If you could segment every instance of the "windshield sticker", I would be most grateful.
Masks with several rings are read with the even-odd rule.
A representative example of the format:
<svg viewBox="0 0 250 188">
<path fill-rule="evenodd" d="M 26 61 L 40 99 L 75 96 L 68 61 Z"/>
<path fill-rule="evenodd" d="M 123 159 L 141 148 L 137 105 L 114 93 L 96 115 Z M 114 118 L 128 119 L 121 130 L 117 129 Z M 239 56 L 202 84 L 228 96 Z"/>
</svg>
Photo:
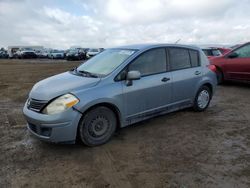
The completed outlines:
<svg viewBox="0 0 250 188">
<path fill-rule="evenodd" d="M 134 52 L 135 51 L 127 50 L 122 50 L 118 53 L 120 54 L 129 55 L 129 56 L 133 54 Z"/>
</svg>

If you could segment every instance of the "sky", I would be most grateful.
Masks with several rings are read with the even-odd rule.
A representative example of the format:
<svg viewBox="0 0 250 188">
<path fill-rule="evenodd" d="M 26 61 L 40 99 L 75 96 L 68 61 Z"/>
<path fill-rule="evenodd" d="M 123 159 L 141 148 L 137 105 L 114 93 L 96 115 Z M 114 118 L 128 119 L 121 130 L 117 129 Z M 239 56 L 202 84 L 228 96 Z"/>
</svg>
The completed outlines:
<svg viewBox="0 0 250 188">
<path fill-rule="evenodd" d="M 239 1 L 233 0 L 0 0 L 0 47 L 5 47 L 13 45 L 40 45 L 50 48 L 66 49 L 72 46 L 91 47 L 112 47 L 122 45 L 141 43 L 175 43 L 178 39 L 181 44 L 236 44 L 250 41 L 250 0 L 243 0 Z"/>
</svg>

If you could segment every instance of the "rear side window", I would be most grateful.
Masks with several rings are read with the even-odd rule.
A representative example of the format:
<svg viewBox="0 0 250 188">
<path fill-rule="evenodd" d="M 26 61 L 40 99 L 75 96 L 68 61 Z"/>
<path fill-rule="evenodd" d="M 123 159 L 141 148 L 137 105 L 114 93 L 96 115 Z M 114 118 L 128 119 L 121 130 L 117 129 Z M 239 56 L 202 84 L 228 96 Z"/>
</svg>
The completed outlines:
<svg viewBox="0 0 250 188">
<path fill-rule="evenodd" d="M 178 70 L 188 68 L 192 67 L 191 66 L 191 64 L 189 55 L 189 51 L 187 49 L 177 48 L 170 48 L 169 51 L 170 66 L 171 70 Z"/>
<path fill-rule="evenodd" d="M 198 51 L 193 50 L 189 50 L 190 58 L 192 67 L 196 67 L 199 66 L 199 55 Z"/>
<path fill-rule="evenodd" d="M 143 76 L 160 73 L 165 72 L 166 72 L 167 67 L 166 60 L 166 53 L 164 48 L 157 48 L 159 49 L 154 49 L 146 52 L 141 55 L 129 65 L 129 71 L 131 70 L 135 70 L 140 72 L 142 76 Z"/>
</svg>

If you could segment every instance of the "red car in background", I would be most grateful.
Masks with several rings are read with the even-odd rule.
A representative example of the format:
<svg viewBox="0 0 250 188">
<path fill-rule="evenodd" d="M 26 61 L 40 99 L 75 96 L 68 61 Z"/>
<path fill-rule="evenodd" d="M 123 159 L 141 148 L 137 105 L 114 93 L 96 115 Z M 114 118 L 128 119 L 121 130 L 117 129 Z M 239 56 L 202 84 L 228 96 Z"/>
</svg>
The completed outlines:
<svg viewBox="0 0 250 188">
<path fill-rule="evenodd" d="M 233 49 L 229 48 L 215 47 L 210 47 L 206 48 L 202 48 L 203 51 L 208 58 L 209 59 L 223 55 L 231 51 Z"/>
<path fill-rule="evenodd" d="M 222 54 L 219 49 L 210 47 L 206 48 L 202 48 L 202 50 L 207 57 L 209 59 L 219 56 L 223 55 Z"/>
<path fill-rule="evenodd" d="M 223 55 L 231 51 L 233 49 L 229 48 L 225 48 L 219 47 L 216 49 L 220 50 L 220 51 Z"/>
<path fill-rule="evenodd" d="M 226 80 L 245 81 L 246 81 L 250 82 L 250 42 L 248 42 L 219 57 L 214 57 L 216 58 L 209 59 L 211 64 L 216 66 L 217 70 L 216 71 L 217 75 L 218 83 L 221 83 Z"/>
</svg>

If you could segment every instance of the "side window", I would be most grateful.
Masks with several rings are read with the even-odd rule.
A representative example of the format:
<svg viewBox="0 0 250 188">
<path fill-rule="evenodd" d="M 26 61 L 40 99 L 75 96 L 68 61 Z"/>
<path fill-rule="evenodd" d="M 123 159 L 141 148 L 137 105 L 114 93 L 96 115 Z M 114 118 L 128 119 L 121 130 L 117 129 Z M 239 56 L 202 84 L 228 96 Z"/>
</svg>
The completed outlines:
<svg viewBox="0 0 250 188">
<path fill-rule="evenodd" d="M 212 51 L 213 55 L 214 56 L 221 56 L 223 54 L 218 50 L 214 50 Z"/>
<path fill-rule="evenodd" d="M 199 60 L 199 52 L 194 50 L 189 50 L 190 58 L 192 67 L 196 67 L 200 65 Z"/>
<path fill-rule="evenodd" d="M 140 72 L 142 76 L 143 76 L 160 73 L 165 72 L 167 68 L 166 59 L 166 53 L 164 48 L 157 48 L 159 49 L 154 49 L 146 52 L 141 55 L 130 64 L 128 70 L 136 70 Z"/>
<path fill-rule="evenodd" d="M 177 48 L 170 48 L 169 50 L 170 62 L 170 66 L 171 70 L 177 70 L 181 69 L 190 68 L 191 66 L 191 64 L 188 50 L 187 49 Z"/>
<path fill-rule="evenodd" d="M 250 56 L 250 45 L 245 45 L 247 46 L 244 46 L 234 51 L 238 54 L 238 57 L 243 58 L 249 58 Z"/>
<path fill-rule="evenodd" d="M 208 49 L 202 49 L 202 50 L 205 54 L 207 56 L 212 56 L 213 54 L 212 55 L 212 50 Z"/>
</svg>

